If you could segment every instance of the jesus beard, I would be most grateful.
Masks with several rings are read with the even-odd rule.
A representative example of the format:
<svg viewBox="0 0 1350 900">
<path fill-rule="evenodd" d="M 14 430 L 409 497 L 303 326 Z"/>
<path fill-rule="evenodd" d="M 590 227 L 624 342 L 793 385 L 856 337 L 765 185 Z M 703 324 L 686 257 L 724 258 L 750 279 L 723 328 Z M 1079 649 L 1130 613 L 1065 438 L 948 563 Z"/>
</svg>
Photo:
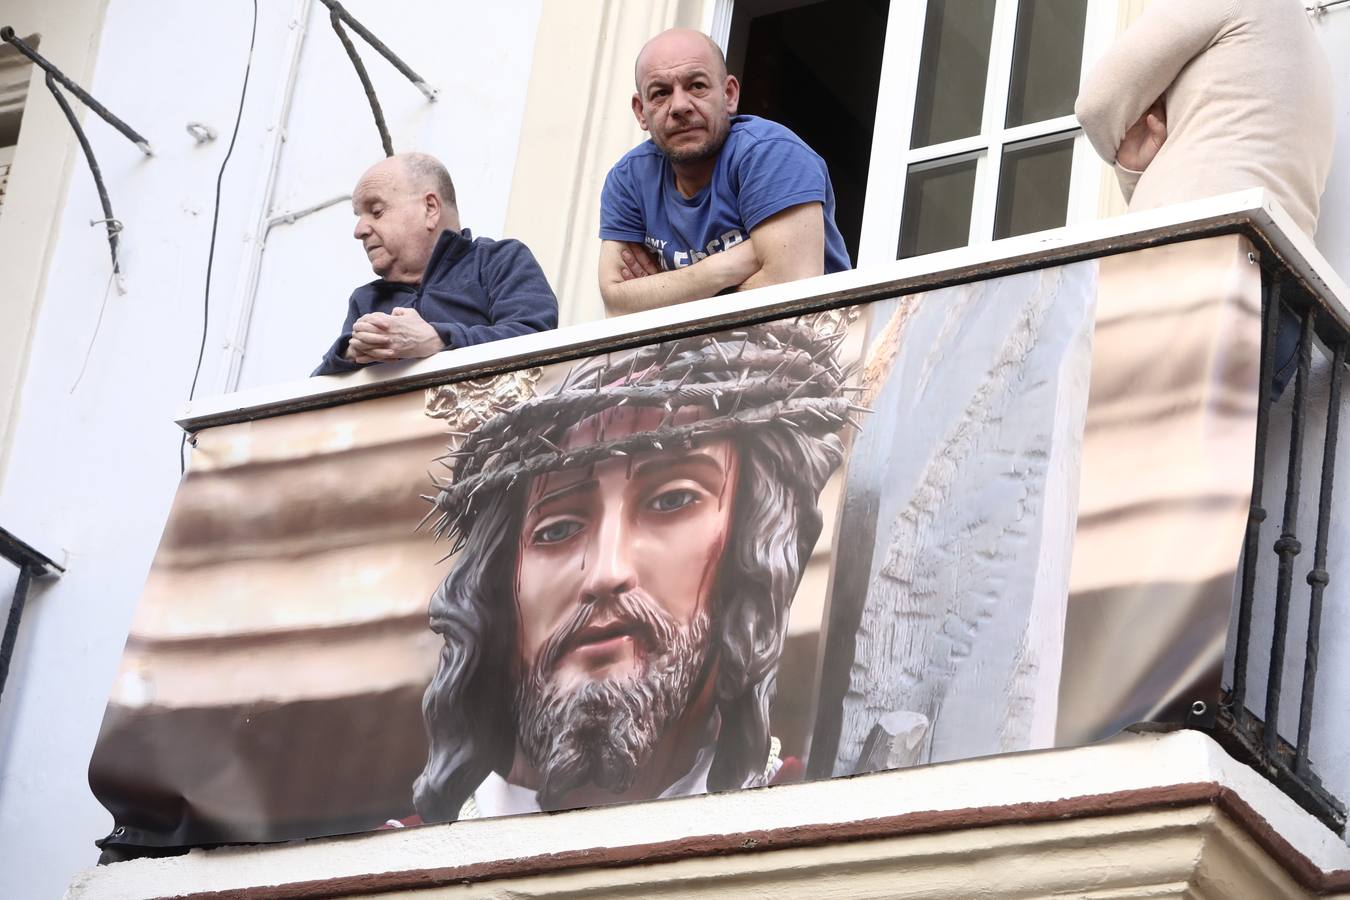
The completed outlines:
<svg viewBox="0 0 1350 900">
<path fill-rule="evenodd" d="M 710 624 L 707 612 L 701 609 L 687 627 L 674 620 L 646 593 L 637 588 L 613 600 L 613 613 L 623 625 L 635 625 L 647 651 L 634 675 L 586 681 L 578 686 L 562 686 L 553 673 L 557 662 L 567 650 L 570 639 L 600 613 L 600 604 L 582 604 L 543 646 L 532 669 L 516 690 L 517 736 L 521 753 L 539 775 L 538 801 L 544 809 L 557 808 L 568 793 L 590 783 L 617 794 L 631 787 L 639 770 L 672 725 L 680 718 L 689 702 L 706 657 Z"/>
</svg>

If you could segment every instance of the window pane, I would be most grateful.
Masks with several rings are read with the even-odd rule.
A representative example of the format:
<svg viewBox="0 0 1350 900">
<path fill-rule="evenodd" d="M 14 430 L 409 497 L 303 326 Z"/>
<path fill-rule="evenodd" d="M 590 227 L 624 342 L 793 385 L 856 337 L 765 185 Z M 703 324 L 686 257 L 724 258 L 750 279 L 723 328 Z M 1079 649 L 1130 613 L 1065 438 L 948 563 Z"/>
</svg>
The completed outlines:
<svg viewBox="0 0 1350 900">
<path fill-rule="evenodd" d="M 993 23 L 995 0 L 929 0 L 926 14 L 912 133 L 911 147 L 922 147 L 980 134 Z"/>
<path fill-rule="evenodd" d="M 1081 68 L 1087 0 L 1021 0 L 1017 21 L 1006 125 L 1011 127 L 1071 114 L 1078 89 Z"/>
<path fill-rule="evenodd" d="M 1063 226 L 1066 222 L 1074 135 L 1048 142 L 1030 142 L 1006 147 L 1003 154 L 995 216 L 995 239 L 1004 238 Z"/>
<path fill-rule="evenodd" d="M 945 165 L 916 170 L 913 166 L 907 175 L 898 259 L 964 246 L 968 243 L 977 161 L 973 158 Z"/>
</svg>

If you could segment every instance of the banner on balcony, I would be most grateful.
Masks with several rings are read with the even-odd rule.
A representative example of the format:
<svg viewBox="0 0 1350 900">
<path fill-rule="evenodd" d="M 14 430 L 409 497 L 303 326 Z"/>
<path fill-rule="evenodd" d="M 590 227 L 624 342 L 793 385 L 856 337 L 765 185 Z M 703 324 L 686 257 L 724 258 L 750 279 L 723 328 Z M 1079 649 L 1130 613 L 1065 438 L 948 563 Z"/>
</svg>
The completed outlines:
<svg viewBox="0 0 1350 900">
<path fill-rule="evenodd" d="M 136 848 L 276 840 L 734 789 L 1092 741 L 1139 721 L 1179 721 L 1213 708 L 1250 482 L 1259 332 L 1259 274 L 1236 236 L 1164 247 L 658 343 L 575 362 L 200 431 L 132 628 L 90 769 L 91 785 L 117 821 L 109 845 Z"/>
</svg>

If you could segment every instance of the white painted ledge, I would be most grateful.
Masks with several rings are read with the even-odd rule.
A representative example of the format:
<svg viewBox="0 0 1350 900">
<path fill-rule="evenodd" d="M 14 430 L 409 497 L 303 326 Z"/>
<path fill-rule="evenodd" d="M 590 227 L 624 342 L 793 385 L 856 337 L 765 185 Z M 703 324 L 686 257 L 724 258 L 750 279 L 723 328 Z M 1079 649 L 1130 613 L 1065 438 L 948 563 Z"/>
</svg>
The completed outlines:
<svg viewBox="0 0 1350 900">
<path fill-rule="evenodd" d="M 1350 289 L 1275 201 L 1262 190 L 1253 189 L 1035 234 L 719 297 L 444 352 L 425 360 L 381 365 L 342 375 L 320 376 L 191 402 L 176 421 L 187 431 L 415 389 L 459 377 L 475 377 L 523 366 L 564 360 L 689 332 L 709 331 L 771 316 L 925 290 L 940 286 L 1132 250 L 1161 243 L 1241 231 L 1273 252 L 1340 319 L 1350 325 Z"/>
<path fill-rule="evenodd" d="M 83 872 L 71 885 L 66 900 L 126 900 L 150 897 L 193 897 L 210 891 L 233 897 L 330 896 L 329 889 L 360 895 L 352 886 L 413 889 L 557 873 L 561 860 L 572 860 L 568 871 L 640 866 L 671 860 L 664 848 L 678 848 L 679 859 L 753 855 L 754 865 L 774 867 L 769 851 L 790 851 L 814 832 L 816 845 L 844 852 L 833 840 L 884 840 L 909 832 L 960 834 L 976 828 L 1002 832 L 1021 822 L 1049 823 L 1096 818 L 1103 822 L 1130 812 L 1146 817 L 1167 810 L 1215 805 L 1241 808 L 1240 827 L 1288 870 L 1301 869 L 1306 880 L 1338 883 L 1350 877 L 1350 847 L 1252 770 L 1231 760 L 1212 740 L 1194 731 L 1161 735 L 1127 734 L 1099 745 L 975 760 L 802 784 L 553 814 L 506 817 L 261 847 L 224 848 L 165 859 L 124 862 Z"/>
</svg>

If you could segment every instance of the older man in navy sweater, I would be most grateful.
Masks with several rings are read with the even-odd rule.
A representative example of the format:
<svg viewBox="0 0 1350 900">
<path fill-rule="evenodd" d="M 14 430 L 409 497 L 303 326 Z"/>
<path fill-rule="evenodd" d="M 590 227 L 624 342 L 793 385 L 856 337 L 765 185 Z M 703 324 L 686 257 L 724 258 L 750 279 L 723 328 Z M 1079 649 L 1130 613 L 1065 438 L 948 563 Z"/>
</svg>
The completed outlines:
<svg viewBox="0 0 1350 900">
<path fill-rule="evenodd" d="M 476 238 L 460 227 L 452 180 L 443 165 L 427 154 L 409 153 L 389 157 L 367 170 L 353 191 L 353 206 L 358 219 L 353 236 L 362 242 L 377 279 L 357 289 L 350 298 L 342 333 L 326 354 L 313 375 L 346 372 L 375 362 L 428 357 L 445 350 L 557 327 L 557 301 L 531 251 L 519 241 Z"/>
</svg>

